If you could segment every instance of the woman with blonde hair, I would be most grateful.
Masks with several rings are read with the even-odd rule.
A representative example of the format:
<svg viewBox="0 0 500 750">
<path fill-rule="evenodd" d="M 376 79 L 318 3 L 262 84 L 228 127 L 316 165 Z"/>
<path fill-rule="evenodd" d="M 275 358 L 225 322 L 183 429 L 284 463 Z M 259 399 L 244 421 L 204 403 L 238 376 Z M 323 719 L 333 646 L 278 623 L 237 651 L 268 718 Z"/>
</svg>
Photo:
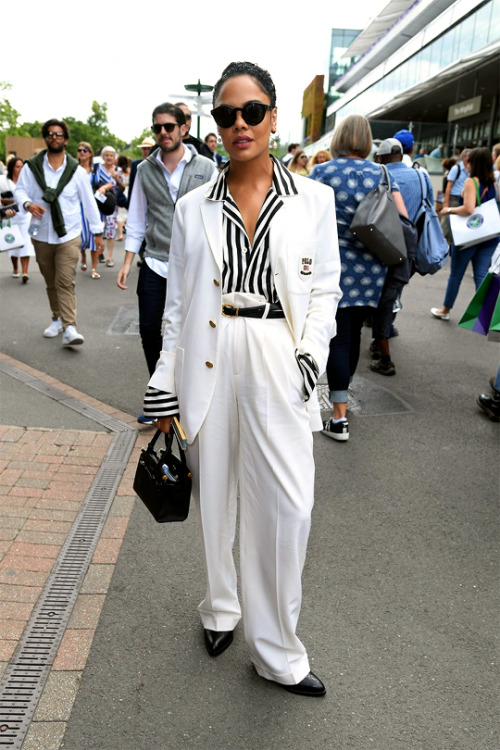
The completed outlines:
<svg viewBox="0 0 500 750">
<path fill-rule="evenodd" d="M 331 155 L 328 150 L 325 149 L 317 151 L 310 160 L 308 166 L 309 172 L 318 164 L 322 164 L 327 162 L 331 160 Z"/>
<path fill-rule="evenodd" d="M 327 365 L 327 374 L 333 411 L 333 417 L 324 422 L 323 434 L 338 441 L 349 440 L 349 427 L 346 415 L 349 385 L 356 370 L 359 357 L 362 326 L 370 311 L 377 308 L 386 277 L 386 269 L 349 230 L 356 209 L 365 196 L 381 182 L 382 170 L 378 165 L 367 160 L 372 148 L 372 137 L 369 122 L 363 115 L 351 114 L 341 121 L 334 131 L 330 149 L 333 160 L 315 166 L 309 177 L 331 187 L 335 193 L 336 216 L 342 271 L 340 284 L 343 294 L 336 313 L 337 335 L 330 341 L 330 353 Z M 393 180 L 391 187 L 398 210 L 407 217 L 407 213 L 398 186 Z"/>
<path fill-rule="evenodd" d="M 294 154 L 288 166 L 289 171 L 299 175 L 305 176 L 309 176 L 309 171 L 307 165 L 308 159 L 307 155 L 303 150 L 297 149 Z"/>
</svg>

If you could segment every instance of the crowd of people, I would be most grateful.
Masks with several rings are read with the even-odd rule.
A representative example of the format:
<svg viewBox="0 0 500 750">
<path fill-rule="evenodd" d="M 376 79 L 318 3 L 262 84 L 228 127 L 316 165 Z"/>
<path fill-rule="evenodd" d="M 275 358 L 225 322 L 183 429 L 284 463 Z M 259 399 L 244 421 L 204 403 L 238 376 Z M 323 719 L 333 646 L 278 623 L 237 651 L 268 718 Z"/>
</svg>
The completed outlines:
<svg viewBox="0 0 500 750">
<path fill-rule="evenodd" d="M 294 175 L 322 182 L 333 189 L 336 199 L 336 218 L 342 265 L 341 287 L 343 295 L 337 313 L 337 333 L 331 343 L 327 371 L 333 414 L 323 427 L 323 433 L 341 442 L 350 438 L 346 412 L 349 386 L 357 366 L 362 325 L 371 324 L 374 338 L 370 347 L 371 371 L 388 376 L 397 373 L 390 354 L 389 339 L 399 334 L 394 325 L 395 313 L 401 306 L 401 294 L 415 270 L 410 260 L 389 269 L 378 263 L 349 231 L 351 219 L 362 198 L 380 182 L 380 170 L 375 163 L 386 164 L 392 179 L 391 189 L 399 210 L 414 222 L 421 195 L 420 179 L 414 168 L 419 168 L 433 201 L 433 187 L 419 159 L 430 150 L 421 147 L 415 155 L 413 133 L 403 129 L 384 141 L 373 141 L 368 123 L 364 117 L 352 114 L 337 127 L 330 147 L 309 155 L 296 143 L 291 143 L 281 163 Z M 227 167 L 227 158 L 216 150 L 221 138 L 211 131 L 202 141 L 190 134 L 191 111 L 182 101 L 173 106 L 183 113 L 182 134 L 174 143 L 169 133 L 157 132 L 158 122 L 153 121 L 153 137 L 145 137 L 139 145 L 143 157 L 133 161 L 110 146 L 101 147 L 96 154 L 88 141 L 77 144 L 77 162 L 87 175 L 90 191 L 96 198 L 102 232 L 95 231 L 95 212 L 89 215 L 80 199 L 80 269 L 87 272 L 87 250 L 90 255 L 90 277 L 100 279 L 99 264 L 112 269 L 115 242 L 125 240 L 125 262 L 118 276 L 118 286 L 124 290 L 134 254 L 141 268 L 138 287 L 141 337 L 149 373 L 153 374 L 161 349 L 161 332 L 173 211 L 177 198 L 194 187 L 182 188 L 174 171 L 183 168 L 174 163 L 171 170 L 161 162 L 162 140 L 167 140 L 171 160 L 184 162 L 186 153 L 211 162 L 204 178 L 214 179 L 219 171 Z M 487 148 L 457 148 L 454 157 L 443 158 L 443 190 L 436 203 L 450 247 L 450 274 L 442 306 L 431 308 L 431 316 L 448 322 L 465 270 L 471 262 L 476 290 L 486 275 L 497 239 L 464 249 L 456 249 L 450 233 L 448 215 L 470 215 L 476 205 L 476 181 L 483 201 L 497 199 L 500 168 L 500 144 L 495 145 L 491 154 Z M 17 186 L 23 170 L 23 160 L 14 156 L 8 160 L 7 174 L 0 175 L 0 191 L 4 212 L 10 205 L 18 209 L 9 220 L 19 228 L 25 244 L 11 251 L 12 277 L 28 283 L 30 258 L 35 257 L 35 244 L 47 235 L 43 213 L 19 204 L 18 195 L 24 195 L 25 185 Z M 139 165 L 146 174 L 149 162 L 163 169 L 169 196 L 156 190 L 146 200 L 142 183 L 139 179 L 131 216 L 132 195 Z M 59 134 L 46 136 L 48 161 L 66 151 Z M 155 221 L 152 204 L 160 214 L 172 213 L 168 224 L 153 238 L 147 236 Z M 53 321 L 43 334 L 48 337 L 66 327 L 57 305 L 51 304 Z M 76 329 L 76 300 L 74 296 L 74 280 L 67 279 L 71 288 L 62 293 L 72 299 L 71 325 Z M 145 412 L 137 417 L 142 424 L 154 423 L 155 416 Z M 444 157 L 445 145 L 441 144 L 429 154 L 435 159 Z M 84 342 L 81 334 L 65 339 L 65 346 Z M 53 121 L 66 139 L 67 125 Z M 47 286 L 49 300 L 58 296 Z M 49 275 L 58 276 L 55 267 Z"/>
<path fill-rule="evenodd" d="M 296 632 L 301 603 L 301 582 L 313 505 L 314 473 L 312 430 L 342 443 L 350 438 L 347 410 L 350 384 L 358 366 L 362 326 L 372 324 L 371 370 L 387 377 L 397 373 L 388 348 L 402 292 L 416 268 L 411 256 L 388 269 L 349 231 L 353 217 L 362 200 L 389 175 L 389 190 L 400 214 L 414 222 L 420 205 L 422 178 L 431 197 L 433 188 L 426 171 L 413 169 L 413 135 L 405 129 L 374 145 L 369 123 L 363 115 L 350 114 L 336 128 L 329 148 L 310 157 L 295 143 L 281 163 L 269 151 L 277 129 L 277 95 L 270 73 L 251 63 L 230 63 L 214 87 L 212 115 L 218 130 L 201 141 L 190 134 L 191 114 L 185 103 L 159 103 L 152 111 L 152 137 L 141 142 L 142 158 L 131 162 L 106 145 L 95 158 L 91 143 L 79 143 L 76 159 L 66 152 L 69 134 L 66 122 L 51 118 L 41 127 L 46 149 L 26 162 L 12 158 L 2 185 L 2 214 L 18 222 L 27 244 L 11 261 L 21 261 L 24 282 L 28 281 L 28 262 L 34 252 L 46 285 L 52 320 L 43 333 L 48 339 L 61 334 L 64 346 L 82 345 L 84 338 L 77 330 L 75 280 L 78 263 L 84 272 L 90 252 L 92 279 L 99 279 L 98 260 L 111 269 L 115 240 L 125 239 L 125 256 L 116 281 L 124 292 L 133 263 L 138 260 L 139 330 L 150 377 L 139 422 L 169 432 L 173 416 L 180 415 L 187 437 L 187 458 L 193 477 L 193 495 L 199 516 L 207 576 L 206 594 L 199 607 L 206 649 L 215 658 L 231 645 L 235 628 L 243 617 L 249 655 L 258 674 L 295 694 L 316 697 L 326 694 L 324 683 L 311 671 L 307 651 Z M 464 151 L 459 165 L 450 165 L 441 214 L 470 215 L 476 206 L 476 186 L 483 201 L 498 199 L 491 152 L 483 147 Z M 451 246 L 451 273 L 443 306 L 430 311 L 439 320 L 448 320 L 465 267 L 472 261 L 477 288 L 487 272 L 497 238 L 462 252 Z M 326 370 L 333 415 L 322 422 L 316 391 L 318 376 Z M 239 495 L 241 608 L 233 554 Z M 492 381 L 493 397 L 479 406 L 494 419 L 500 399 L 499 375 Z M 216 153 L 221 140 L 229 160 Z"/>
</svg>

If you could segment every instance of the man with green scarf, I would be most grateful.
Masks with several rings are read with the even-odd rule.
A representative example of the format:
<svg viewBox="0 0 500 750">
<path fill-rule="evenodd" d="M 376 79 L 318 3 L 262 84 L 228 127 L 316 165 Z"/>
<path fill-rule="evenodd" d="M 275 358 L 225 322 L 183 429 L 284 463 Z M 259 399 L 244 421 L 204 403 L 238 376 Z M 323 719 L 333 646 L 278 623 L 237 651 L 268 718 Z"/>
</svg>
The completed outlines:
<svg viewBox="0 0 500 750">
<path fill-rule="evenodd" d="M 50 118 L 42 127 L 42 134 L 48 148 L 28 160 L 23 167 L 15 192 L 16 202 L 33 217 L 30 228 L 38 265 L 45 280 L 48 298 L 52 313 L 52 322 L 44 331 L 44 337 L 53 338 L 63 331 L 62 346 L 72 346 L 83 343 L 84 337 L 76 330 L 76 307 L 75 278 L 81 243 L 82 213 L 88 219 L 91 231 L 95 237 L 96 250 L 103 251 L 104 247 L 102 236 L 103 226 L 87 173 L 72 156 L 65 154 L 70 132 L 65 122 Z"/>
</svg>

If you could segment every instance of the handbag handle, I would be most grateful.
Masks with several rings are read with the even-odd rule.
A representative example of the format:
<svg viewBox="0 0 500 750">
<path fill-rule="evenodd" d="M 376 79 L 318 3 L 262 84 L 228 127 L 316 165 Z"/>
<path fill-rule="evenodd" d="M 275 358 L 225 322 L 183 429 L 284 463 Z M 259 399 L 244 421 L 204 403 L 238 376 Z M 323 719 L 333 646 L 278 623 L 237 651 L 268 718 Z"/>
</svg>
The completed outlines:
<svg viewBox="0 0 500 750">
<path fill-rule="evenodd" d="M 481 198 L 479 192 L 479 182 L 477 178 L 473 178 L 476 194 L 476 206 L 480 206 L 481 204 Z"/>
<path fill-rule="evenodd" d="M 476 178 L 472 178 L 475 186 L 476 194 L 476 206 L 481 206 L 482 204 L 482 199 L 486 193 L 488 188 L 486 186 L 484 189 L 482 195 L 480 195 L 479 190 L 479 180 Z"/>
<path fill-rule="evenodd" d="M 150 453 L 154 452 L 154 448 L 157 441 L 161 434 L 164 434 L 165 438 L 165 452 L 171 452 L 173 440 L 174 435 L 175 435 L 177 442 L 179 452 L 179 456 L 183 464 L 186 465 L 186 459 L 185 452 L 181 445 L 177 436 L 172 426 L 169 433 L 162 433 L 162 431 L 158 429 L 150 442 L 147 447 L 147 452 Z"/>
<path fill-rule="evenodd" d="M 382 184 L 386 184 L 389 192 L 393 192 L 391 190 L 391 185 L 389 173 L 386 166 L 382 164 L 379 164 L 380 167 L 382 172 L 382 181 L 381 179 Z"/>
</svg>

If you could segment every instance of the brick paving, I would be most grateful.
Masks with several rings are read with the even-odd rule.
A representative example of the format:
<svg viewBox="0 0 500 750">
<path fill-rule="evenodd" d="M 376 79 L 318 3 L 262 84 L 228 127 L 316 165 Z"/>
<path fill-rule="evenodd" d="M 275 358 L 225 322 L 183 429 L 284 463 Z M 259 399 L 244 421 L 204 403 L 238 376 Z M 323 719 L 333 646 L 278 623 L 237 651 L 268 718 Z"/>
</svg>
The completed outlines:
<svg viewBox="0 0 500 750">
<path fill-rule="evenodd" d="M 113 435 L 102 431 L 29 428 L 0 425 L 0 678 L 11 659 L 68 533 L 113 439 Z M 132 482 L 140 450 L 151 437 L 151 429 L 139 429 L 137 440 L 96 548 L 22 749 L 59 750 L 102 609 L 135 500 Z M 2 354 L 2 359 L 106 414 L 136 427 L 135 419 L 28 366 Z"/>
</svg>

